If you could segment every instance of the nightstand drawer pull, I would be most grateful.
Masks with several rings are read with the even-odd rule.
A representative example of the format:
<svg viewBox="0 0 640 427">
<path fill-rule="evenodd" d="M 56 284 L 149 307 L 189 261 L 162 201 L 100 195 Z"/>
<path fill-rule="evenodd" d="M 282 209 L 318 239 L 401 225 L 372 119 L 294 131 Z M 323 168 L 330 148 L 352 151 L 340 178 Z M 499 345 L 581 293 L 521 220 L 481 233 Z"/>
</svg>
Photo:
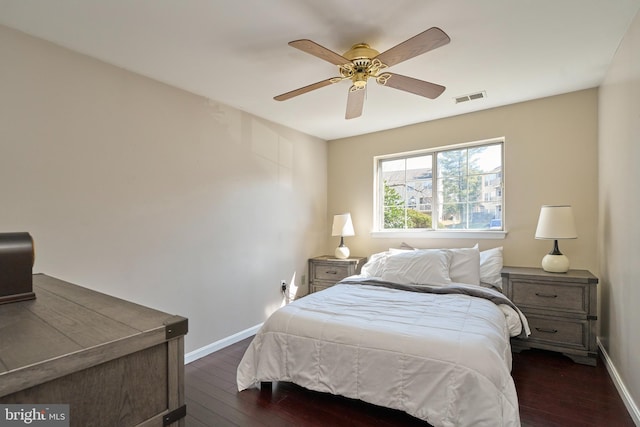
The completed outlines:
<svg viewBox="0 0 640 427">
<path fill-rule="evenodd" d="M 558 296 L 559 295 L 553 294 L 548 294 L 540 293 L 536 292 L 535 295 L 539 297 L 546 298 L 557 298 Z"/>
<path fill-rule="evenodd" d="M 558 332 L 558 330 L 556 329 L 552 329 L 542 328 L 536 327 L 535 329 L 539 332 L 548 333 L 552 333 L 554 334 Z"/>
<path fill-rule="evenodd" d="M 334 270 L 328 270 L 330 271 L 325 271 L 326 274 L 331 274 L 335 275 L 339 273 L 338 272 Z"/>
</svg>

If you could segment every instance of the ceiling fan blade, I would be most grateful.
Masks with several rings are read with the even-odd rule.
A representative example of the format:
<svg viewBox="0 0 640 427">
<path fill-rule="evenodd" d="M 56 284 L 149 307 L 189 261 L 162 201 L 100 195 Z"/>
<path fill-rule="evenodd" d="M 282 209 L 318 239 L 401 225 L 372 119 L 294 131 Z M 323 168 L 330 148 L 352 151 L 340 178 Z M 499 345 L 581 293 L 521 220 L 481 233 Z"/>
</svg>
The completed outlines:
<svg viewBox="0 0 640 427">
<path fill-rule="evenodd" d="M 377 56 L 380 61 L 389 67 L 442 46 L 450 42 L 449 36 L 440 29 L 441 28 L 433 27 L 391 48 Z"/>
<path fill-rule="evenodd" d="M 436 98 L 445 90 L 444 86 L 439 85 L 414 78 L 392 73 L 384 73 L 385 75 L 389 75 L 385 82 L 379 84 L 412 93 L 432 99 Z"/>
<path fill-rule="evenodd" d="M 338 54 L 310 40 L 306 39 L 290 41 L 289 45 L 312 55 L 329 62 L 335 65 L 342 65 L 350 62 L 349 60 Z"/>
<path fill-rule="evenodd" d="M 294 97 L 311 91 L 317 89 L 327 86 L 334 83 L 335 79 L 331 78 L 331 79 L 324 80 L 313 84 L 302 87 L 297 89 L 274 97 L 274 99 L 278 101 L 282 101 L 287 100 Z"/>
<path fill-rule="evenodd" d="M 350 119 L 359 117 L 362 115 L 366 89 L 357 89 L 353 86 L 351 86 L 348 95 L 346 112 L 345 119 Z"/>
</svg>

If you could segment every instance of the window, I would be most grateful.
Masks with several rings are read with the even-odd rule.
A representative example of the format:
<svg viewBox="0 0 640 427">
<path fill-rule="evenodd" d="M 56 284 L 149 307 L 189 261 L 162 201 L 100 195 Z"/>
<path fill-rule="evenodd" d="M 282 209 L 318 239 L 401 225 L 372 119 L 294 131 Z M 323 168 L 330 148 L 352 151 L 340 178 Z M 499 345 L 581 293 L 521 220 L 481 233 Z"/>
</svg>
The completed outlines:
<svg viewBox="0 0 640 427">
<path fill-rule="evenodd" d="M 469 231 L 496 230 L 503 230 L 502 190 L 503 186 L 503 140 L 493 140 L 489 142 L 466 144 L 462 146 L 379 157 L 375 159 L 377 183 L 376 188 L 376 219 L 378 231 L 403 230 L 465 230 Z"/>
</svg>

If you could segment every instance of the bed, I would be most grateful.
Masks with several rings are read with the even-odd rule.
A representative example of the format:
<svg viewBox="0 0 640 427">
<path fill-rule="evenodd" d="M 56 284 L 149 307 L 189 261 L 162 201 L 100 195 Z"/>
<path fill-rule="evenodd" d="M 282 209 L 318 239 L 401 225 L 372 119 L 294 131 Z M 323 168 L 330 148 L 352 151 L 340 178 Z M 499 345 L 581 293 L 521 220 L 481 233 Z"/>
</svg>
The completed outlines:
<svg viewBox="0 0 640 427">
<path fill-rule="evenodd" d="M 276 311 L 264 324 L 250 345 L 238 366 L 237 381 L 239 391 L 258 386 L 263 382 L 288 381 L 309 389 L 353 398 L 374 404 L 404 411 L 435 426 L 520 426 L 517 396 L 511 374 L 510 336 L 526 336 L 529 332 L 525 316 L 497 289 L 499 278 L 482 277 L 480 252 L 476 248 L 389 251 L 371 256 L 361 275 L 348 278 L 330 288 L 304 297 Z"/>
</svg>

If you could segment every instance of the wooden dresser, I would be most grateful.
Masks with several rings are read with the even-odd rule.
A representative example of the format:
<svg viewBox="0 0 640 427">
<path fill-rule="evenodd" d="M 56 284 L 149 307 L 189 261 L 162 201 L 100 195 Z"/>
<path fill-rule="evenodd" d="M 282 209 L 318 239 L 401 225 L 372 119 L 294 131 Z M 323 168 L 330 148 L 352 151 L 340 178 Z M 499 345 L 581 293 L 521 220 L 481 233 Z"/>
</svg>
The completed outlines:
<svg viewBox="0 0 640 427">
<path fill-rule="evenodd" d="M 528 339 L 513 338 L 511 342 L 513 351 L 518 352 L 524 349 L 537 348 L 561 352 L 576 362 L 595 366 L 597 362 L 597 347 L 596 343 L 597 323 L 597 287 L 598 279 L 587 270 L 570 270 L 566 273 L 550 273 L 538 268 L 504 267 L 502 271 L 503 288 L 507 297 L 516 304 L 525 315 L 529 323 L 531 334 Z"/>
<path fill-rule="evenodd" d="M 33 288 L 37 299 L 0 305 L 0 404 L 69 404 L 70 425 L 79 427 L 98 426 L 183 426 L 186 409 L 184 402 L 184 336 L 187 332 L 187 319 L 158 311 L 84 288 L 44 275 L 33 275 Z"/>
<path fill-rule="evenodd" d="M 356 257 L 344 259 L 340 259 L 330 256 L 325 255 L 309 259 L 309 293 L 316 292 L 334 285 L 346 277 L 360 273 L 362 267 L 367 261 L 367 257 Z"/>
</svg>

